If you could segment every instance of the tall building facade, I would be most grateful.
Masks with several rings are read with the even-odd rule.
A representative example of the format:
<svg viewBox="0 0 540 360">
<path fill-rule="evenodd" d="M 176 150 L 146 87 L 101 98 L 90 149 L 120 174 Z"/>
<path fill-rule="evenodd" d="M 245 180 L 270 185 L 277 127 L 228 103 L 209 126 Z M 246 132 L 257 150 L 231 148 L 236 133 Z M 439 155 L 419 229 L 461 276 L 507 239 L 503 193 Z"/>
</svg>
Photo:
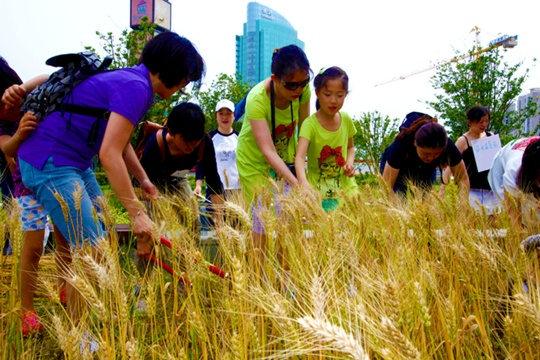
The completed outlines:
<svg viewBox="0 0 540 360">
<path fill-rule="evenodd" d="M 252 85 L 257 83 L 268 77 L 271 73 L 271 60 L 274 49 L 291 44 L 297 45 L 304 50 L 304 43 L 298 39 L 297 32 L 287 20 L 277 12 L 268 7 L 256 2 L 249 2 L 247 9 L 247 21 L 243 26 L 243 35 L 236 35 L 236 73 L 241 75 L 243 81 Z"/>
<path fill-rule="evenodd" d="M 526 107 L 528 103 L 533 102 L 537 103 L 538 109 L 540 109 L 540 88 L 531 88 L 529 93 L 518 97 L 517 106 L 517 111 L 519 112 Z M 527 133 L 536 129 L 536 128 L 540 122 L 540 114 L 528 118 L 523 122 L 522 127 L 522 133 Z M 538 130 L 535 134 L 538 135 Z"/>
</svg>

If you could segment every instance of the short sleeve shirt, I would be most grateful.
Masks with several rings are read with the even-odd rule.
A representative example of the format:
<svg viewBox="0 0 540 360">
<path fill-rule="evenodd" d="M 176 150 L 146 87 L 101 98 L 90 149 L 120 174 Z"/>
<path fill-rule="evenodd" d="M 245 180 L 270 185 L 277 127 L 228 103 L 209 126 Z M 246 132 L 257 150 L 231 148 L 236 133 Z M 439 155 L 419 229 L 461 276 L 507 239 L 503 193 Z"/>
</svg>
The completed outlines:
<svg viewBox="0 0 540 360">
<path fill-rule="evenodd" d="M 254 136 L 250 121 L 266 121 L 272 134 L 271 106 L 271 102 L 264 85 L 266 80 L 254 86 L 248 95 L 246 101 L 246 110 L 242 127 L 238 140 L 237 157 L 237 165 L 239 174 L 242 179 L 253 179 L 258 176 L 263 181 L 271 176 L 271 169 L 257 143 Z M 311 92 L 309 86 L 305 86 L 299 101 L 294 101 L 285 109 L 281 109 L 275 108 L 275 135 L 274 144 L 279 155 L 286 163 L 293 163 L 297 145 L 297 136 L 298 114 L 300 104 L 304 104 L 310 101 Z M 250 182 L 242 180 L 242 189 L 249 198 L 252 192 L 251 188 L 258 181 Z"/>
<path fill-rule="evenodd" d="M 521 168 L 523 155 L 525 150 L 530 143 L 540 138 L 540 137 L 526 137 L 528 138 L 517 139 L 510 142 L 498 151 L 493 160 L 493 164 L 488 174 L 488 180 L 493 192 L 501 199 L 504 199 L 504 194 L 505 190 L 515 195 L 519 192 L 518 184 L 518 176 Z"/>
<path fill-rule="evenodd" d="M 356 134 L 356 129 L 352 120 L 348 114 L 344 112 L 340 112 L 341 118 L 341 123 L 338 131 L 329 131 L 321 126 L 315 114 L 308 117 L 303 123 L 299 136 L 309 140 L 309 145 L 307 155 L 307 177 L 308 181 L 314 188 L 319 189 L 323 200 L 335 199 L 339 199 L 342 190 L 349 195 L 357 191 L 357 185 L 354 179 L 343 174 L 343 167 L 347 159 L 348 144 L 348 140 Z"/>
<path fill-rule="evenodd" d="M 387 161 L 390 166 L 395 169 L 399 169 L 399 173 L 394 186 L 394 191 L 398 192 L 402 192 L 406 191 L 409 181 L 419 187 L 427 189 L 431 188 L 434 182 L 434 174 L 437 168 L 448 165 L 452 167 L 458 165 L 462 160 L 462 155 L 453 142 L 449 139 L 446 147 L 440 156 L 429 163 L 425 163 L 419 158 L 416 147 L 414 145 L 414 137 L 396 139 L 388 149 L 387 157 Z"/>
<path fill-rule="evenodd" d="M 19 157 L 40 170 L 51 155 L 56 166 L 73 166 L 83 170 L 89 168 L 92 164 L 92 158 L 99 153 L 108 120 L 98 119 L 94 116 L 88 116 L 71 113 L 63 113 L 57 111 L 48 114 L 22 144 L 19 150 Z M 75 87 L 65 101 L 78 105 L 106 109 L 124 116 L 135 126 L 151 107 L 154 97 L 148 69 L 143 64 L 135 67 L 110 71 L 92 76 Z M 97 128 L 97 136 L 94 143 L 89 142 L 92 127 Z"/>
</svg>

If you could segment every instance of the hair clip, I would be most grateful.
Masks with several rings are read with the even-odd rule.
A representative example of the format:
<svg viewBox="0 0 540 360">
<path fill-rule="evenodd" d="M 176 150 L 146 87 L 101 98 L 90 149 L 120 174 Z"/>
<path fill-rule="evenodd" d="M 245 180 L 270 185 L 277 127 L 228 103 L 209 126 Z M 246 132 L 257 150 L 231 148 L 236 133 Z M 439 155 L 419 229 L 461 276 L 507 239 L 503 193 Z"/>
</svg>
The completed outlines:
<svg viewBox="0 0 540 360">
<path fill-rule="evenodd" d="M 281 48 L 275 48 L 273 52 L 275 54 L 280 51 Z"/>
<path fill-rule="evenodd" d="M 320 75 L 322 75 L 331 67 L 323 67 L 319 72 Z"/>
</svg>

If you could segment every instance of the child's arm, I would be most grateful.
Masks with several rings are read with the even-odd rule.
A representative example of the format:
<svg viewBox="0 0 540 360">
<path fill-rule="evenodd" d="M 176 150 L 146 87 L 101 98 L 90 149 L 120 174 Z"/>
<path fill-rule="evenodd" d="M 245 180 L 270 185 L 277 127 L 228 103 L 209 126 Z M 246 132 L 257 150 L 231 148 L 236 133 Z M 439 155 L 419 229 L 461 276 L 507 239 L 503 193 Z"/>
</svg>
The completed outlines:
<svg viewBox="0 0 540 360">
<path fill-rule="evenodd" d="M 299 137 L 297 150 L 295 158 L 295 164 L 296 176 L 298 180 L 300 186 L 305 186 L 309 187 L 310 185 L 308 181 L 306 176 L 305 165 L 305 160 L 307 152 L 309 145 L 309 140 L 303 137 Z"/>
<path fill-rule="evenodd" d="M 2 97 L 2 101 L 6 104 L 6 109 L 14 107 L 19 107 L 21 104 L 25 94 L 30 92 L 45 81 L 50 76 L 45 74 L 33 78 L 24 83 L 20 85 L 16 84 L 11 86 L 7 89 L 5 91 Z"/>
<path fill-rule="evenodd" d="M 15 162 L 14 158 L 6 154 L 5 153 L 5 157 L 10 173 L 11 171 L 12 175 L 15 170 Z M 2 149 L 5 143 L 7 143 L 11 138 L 11 136 L 9 135 L 0 135 L 0 149 Z"/>
<path fill-rule="evenodd" d="M 24 140 L 28 137 L 29 133 L 35 129 L 38 125 L 38 121 L 32 112 L 27 112 L 22 118 L 19 123 L 18 129 L 12 137 L 1 145 L 1 149 L 6 155 L 11 157 L 15 157 L 20 146 Z"/>
<path fill-rule="evenodd" d="M 348 176 L 349 177 L 353 177 L 355 171 L 354 166 L 355 154 L 355 150 L 353 137 L 350 137 L 348 141 L 347 158 L 346 163 L 344 167 L 344 175 Z"/>
</svg>

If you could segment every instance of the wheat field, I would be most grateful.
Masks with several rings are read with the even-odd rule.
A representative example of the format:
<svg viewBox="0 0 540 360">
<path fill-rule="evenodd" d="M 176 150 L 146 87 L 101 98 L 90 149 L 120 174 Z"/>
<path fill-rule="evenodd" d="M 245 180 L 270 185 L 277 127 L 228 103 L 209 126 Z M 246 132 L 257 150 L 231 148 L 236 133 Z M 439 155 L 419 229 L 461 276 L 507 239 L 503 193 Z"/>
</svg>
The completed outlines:
<svg viewBox="0 0 540 360">
<path fill-rule="evenodd" d="M 523 227 L 513 225 L 505 212 L 492 217 L 474 212 L 460 200 L 456 186 L 449 184 L 444 200 L 433 193 L 423 195 L 415 193 L 406 201 L 390 201 L 388 193 L 381 188 L 365 186 L 357 196 L 346 199 L 337 211 L 325 214 L 316 195 L 299 190 L 283 201 L 283 213 L 278 217 L 271 208 L 263 214 L 269 238 L 264 254 L 263 269 L 254 267 L 250 217 L 246 207 L 232 201 L 224 204 L 230 220 L 214 232 L 219 244 L 217 256 L 211 259 L 192 234 L 177 222 L 170 208 L 175 201 L 162 201 L 158 205 L 162 218 L 157 224 L 159 232 L 172 240 L 172 249 L 158 248 L 158 257 L 163 257 L 176 272 L 188 280 L 182 284 L 168 273 L 157 268 L 142 275 L 137 270 L 130 245 L 119 243 L 116 237 L 99 245 L 104 259 L 98 263 L 83 251 L 76 253 L 71 271 L 63 275 L 81 292 L 88 309 L 78 323 L 71 322 L 54 289 L 57 274 L 51 254 L 44 256 L 40 266 L 37 308 L 45 328 L 44 334 L 23 338 L 20 329 L 20 303 L 18 295 L 20 232 L 11 230 L 14 255 L 1 257 L 2 277 L 0 312 L 1 359 L 375 359 L 540 359 L 540 298 L 538 256 L 525 254 L 519 247 L 521 240 L 539 231 L 535 214 L 526 214 Z M 1 244 L 5 242 L 5 227 L 17 229 L 17 221 L 4 210 L 0 227 Z M 227 272 L 229 277 L 222 278 L 209 272 L 204 260 L 210 260 Z M 103 220 L 112 228 L 113 217 L 106 212 Z M 90 340 L 98 347 L 90 351 Z"/>
</svg>

